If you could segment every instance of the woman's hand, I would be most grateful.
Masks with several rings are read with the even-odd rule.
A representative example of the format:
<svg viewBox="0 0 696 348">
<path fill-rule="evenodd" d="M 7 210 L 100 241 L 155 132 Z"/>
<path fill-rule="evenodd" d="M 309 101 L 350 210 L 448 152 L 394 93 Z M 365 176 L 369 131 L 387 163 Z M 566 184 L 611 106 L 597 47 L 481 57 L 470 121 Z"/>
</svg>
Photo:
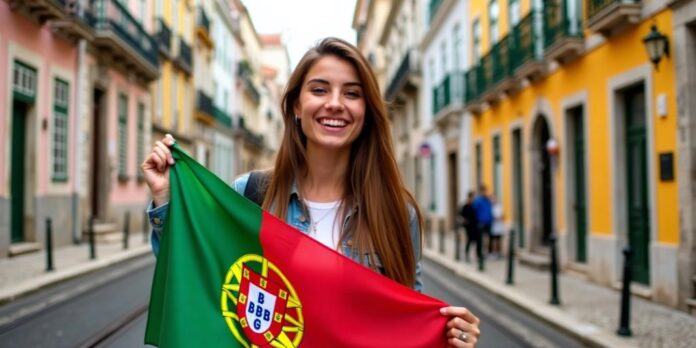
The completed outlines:
<svg viewBox="0 0 696 348">
<path fill-rule="evenodd" d="M 151 191 L 153 200 L 155 207 L 169 201 L 169 190 L 170 186 L 169 179 L 169 169 L 175 162 L 168 146 L 172 146 L 175 142 L 174 138 L 169 133 L 162 140 L 156 142 L 152 151 L 141 165 L 145 180 Z"/>
<path fill-rule="evenodd" d="M 440 310 L 441 314 L 452 318 L 447 322 L 447 331 L 446 335 L 448 340 L 449 347 L 475 347 L 480 335 L 479 324 L 480 320 L 465 308 L 461 307 L 449 306 L 450 307 L 445 307 Z"/>
</svg>

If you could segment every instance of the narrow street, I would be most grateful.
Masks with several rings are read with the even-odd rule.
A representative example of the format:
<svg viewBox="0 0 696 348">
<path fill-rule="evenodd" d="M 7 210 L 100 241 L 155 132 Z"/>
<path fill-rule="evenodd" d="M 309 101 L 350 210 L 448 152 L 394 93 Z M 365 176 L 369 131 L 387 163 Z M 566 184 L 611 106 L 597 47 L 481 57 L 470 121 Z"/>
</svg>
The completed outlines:
<svg viewBox="0 0 696 348">
<path fill-rule="evenodd" d="M 0 347 L 86 347 L 90 346 L 105 347 L 134 347 L 143 346 L 147 309 L 151 279 L 154 268 L 153 259 L 148 255 L 110 268 L 104 271 L 90 274 L 61 283 L 0 307 Z M 530 316 L 503 300 L 490 295 L 474 284 L 457 278 L 448 270 L 425 260 L 424 269 L 425 292 L 451 304 L 469 307 L 482 321 L 481 328 L 483 335 L 478 347 L 580 347 L 580 344 L 537 319 Z"/>
</svg>

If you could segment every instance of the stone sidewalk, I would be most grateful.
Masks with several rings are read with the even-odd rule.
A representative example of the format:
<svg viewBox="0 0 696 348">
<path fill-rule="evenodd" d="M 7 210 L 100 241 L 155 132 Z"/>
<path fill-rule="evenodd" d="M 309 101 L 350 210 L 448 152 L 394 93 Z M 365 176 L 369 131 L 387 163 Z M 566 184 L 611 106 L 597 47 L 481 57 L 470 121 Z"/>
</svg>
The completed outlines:
<svg viewBox="0 0 696 348">
<path fill-rule="evenodd" d="M 590 346 L 611 347 L 694 347 L 696 343 L 696 318 L 685 313 L 635 296 L 631 297 L 631 318 L 630 327 L 634 335 L 628 339 L 615 334 L 619 324 L 620 304 L 620 292 L 584 280 L 581 276 L 565 273 L 559 274 L 559 292 L 560 306 L 550 305 L 550 276 L 548 271 L 543 271 L 515 263 L 514 285 L 506 285 L 507 259 L 487 260 L 484 273 L 477 270 L 475 253 L 472 249 L 472 263 L 454 262 L 454 243 L 447 241 L 445 253 L 440 253 L 434 249 L 424 248 L 424 256 L 454 271 L 457 275 L 474 282 L 491 292 L 521 307 L 536 316 L 580 339 Z"/>
<path fill-rule="evenodd" d="M 128 250 L 124 250 L 122 243 L 101 243 L 96 245 L 96 260 L 89 260 L 89 244 L 84 242 L 78 245 L 65 246 L 54 249 L 54 270 L 46 273 L 46 254 L 45 250 L 9 258 L 0 259 L 0 304 L 11 301 L 16 298 L 40 289 L 46 286 L 87 273 L 107 267 L 113 264 L 151 252 L 149 241 L 144 241 L 140 234 L 131 236 Z"/>
</svg>

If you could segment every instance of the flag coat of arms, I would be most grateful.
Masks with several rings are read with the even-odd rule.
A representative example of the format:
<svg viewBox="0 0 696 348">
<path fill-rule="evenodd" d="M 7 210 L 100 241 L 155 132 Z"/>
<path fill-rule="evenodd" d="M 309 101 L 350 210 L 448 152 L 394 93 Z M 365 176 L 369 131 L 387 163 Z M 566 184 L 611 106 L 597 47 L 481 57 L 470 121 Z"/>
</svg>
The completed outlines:
<svg viewBox="0 0 696 348">
<path fill-rule="evenodd" d="M 170 211 L 163 233 L 152 286 L 145 343 L 166 347 L 446 347 L 445 328 L 447 319 L 438 312 L 446 304 L 395 282 L 328 248 L 266 212 L 239 194 L 175 145 L 171 149 L 177 164 L 170 169 Z"/>
</svg>

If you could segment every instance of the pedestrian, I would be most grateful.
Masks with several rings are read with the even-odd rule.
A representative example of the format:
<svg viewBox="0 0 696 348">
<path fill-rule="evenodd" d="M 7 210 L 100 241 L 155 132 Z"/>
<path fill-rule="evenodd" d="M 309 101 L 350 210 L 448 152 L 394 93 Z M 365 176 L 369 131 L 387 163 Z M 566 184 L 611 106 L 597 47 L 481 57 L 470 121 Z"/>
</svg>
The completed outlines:
<svg viewBox="0 0 696 348">
<path fill-rule="evenodd" d="M 491 230 L 493 219 L 492 204 L 487 194 L 487 189 L 485 185 L 480 185 L 479 190 L 479 195 L 474 199 L 473 206 L 476 212 L 477 223 L 478 225 L 478 230 L 480 234 L 480 240 L 483 244 L 483 239 L 487 237 L 488 239 L 489 249 L 491 242 Z M 482 243 L 480 249 L 483 249 Z"/>
<path fill-rule="evenodd" d="M 493 220 L 490 232 L 489 254 L 495 259 L 502 259 L 501 248 L 501 238 L 504 233 L 505 229 L 503 219 L 503 208 L 495 195 L 492 195 L 490 199 L 492 204 L 492 212 Z"/>
<path fill-rule="evenodd" d="M 469 263 L 470 261 L 469 253 L 472 244 L 476 244 L 480 242 L 480 234 L 478 230 L 476 214 L 473 204 L 475 195 L 473 191 L 469 191 L 465 203 L 460 210 L 460 216 L 467 238 L 465 249 L 465 262 Z M 477 252 L 477 257 L 482 257 Z"/>
<path fill-rule="evenodd" d="M 368 62 L 354 46 L 340 39 L 326 37 L 304 55 L 289 78 L 281 103 L 285 129 L 274 167 L 267 171 L 243 175 L 234 181 L 233 188 L 240 193 L 249 192 L 248 184 L 255 185 L 250 189 L 262 195 L 262 208 L 296 227 L 307 226 L 298 222 L 309 217 L 309 227 L 300 229 L 325 245 L 402 284 L 420 291 L 422 287 L 420 269 L 422 217 L 414 198 L 405 188 L 395 160 L 386 109 L 374 74 Z M 170 135 L 159 141 L 141 166 L 154 199 L 148 212 L 153 223 L 153 249 L 157 249 L 162 229 L 154 220 L 166 221 L 169 196 L 169 167 L 175 164 L 168 147 L 174 142 Z M 441 309 L 441 314 L 449 317 L 446 334 L 450 347 L 474 347 L 480 335 L 478 318 L 463 307 L 450 306 Z"/>
</svg>

